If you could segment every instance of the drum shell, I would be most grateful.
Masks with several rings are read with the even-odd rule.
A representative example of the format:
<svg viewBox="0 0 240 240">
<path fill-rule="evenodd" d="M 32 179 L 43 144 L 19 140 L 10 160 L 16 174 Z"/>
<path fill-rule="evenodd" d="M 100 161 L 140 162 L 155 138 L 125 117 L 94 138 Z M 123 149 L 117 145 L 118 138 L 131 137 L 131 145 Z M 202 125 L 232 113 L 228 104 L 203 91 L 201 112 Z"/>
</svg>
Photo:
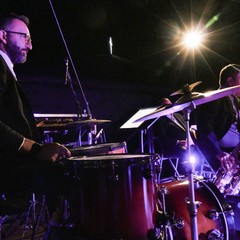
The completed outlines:
<svg viewBox="0 0 240 240">
<path fill-rule="evenodd" d="M 155 227 L 157 194 L 154 177 L 147 179 L 142 176 L 143 171 L 150 168 L 153 162 L 145 160 L 120 159 L 122 160 L 88 161 L 75 161 L 68 163 L 68 172 L 70 173 L 68 179 L 68 193 L 70 205 L 70 217 L 73 222 L 79 231 L 79 235 L 85 239 L 139 239 L 147 239 L 148 232 Z"/>
<path fill-rule="evenodd" d="M 229 205 L 227 203 L 223 196 L 213 183 L 195 180 L 195 200 L 201 203 L 200 204 L 197 210 L 197 216 L 198 234 L 199 240 L 205 240 L 211 230 L 216 229 L 223 233 L 225 240 L 235 239 L 234 219 L 230 212 L 227 211 Z M 191 233 L 190 214 L 188 208 L 187 200 L 189 199 L 189 184 L 187 180 L 178 180 L 176 181 L 163 183 L 158 186 L 158 189 L 166 188 L 167 194 L 165 195 L 166 209 L 167 213 L 170 215 L 174 214 L 176 218 L 178 218 L 184 221 L 184 226 L 181 230 L 174 227 L 172 227 L 174 239 L 182 240 L 191 239 Z M 213 220 L 209 218 L 209 211 L 213 209 L 220 213 L 218 218 L 219 219 Z M 159 210 L 162 211 L 161 204 Z M 226 213 L 222 214 L 221 213 L 226 210 Z"/>
</svg>

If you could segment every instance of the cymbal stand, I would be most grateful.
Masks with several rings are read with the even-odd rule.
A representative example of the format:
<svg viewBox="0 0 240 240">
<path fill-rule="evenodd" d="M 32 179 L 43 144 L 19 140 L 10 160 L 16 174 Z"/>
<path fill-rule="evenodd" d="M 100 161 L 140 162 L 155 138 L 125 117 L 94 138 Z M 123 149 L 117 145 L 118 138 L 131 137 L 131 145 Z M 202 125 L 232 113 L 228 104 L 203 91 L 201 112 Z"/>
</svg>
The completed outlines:
<svg viewBox="0 0 240 240">
<path fill-rule="evenodd" d="M 8 215 L 3 214 L 6 216 L 2 217 L 4 216 L 0 216 L 0 240 L 2 239 L 2 227 L 4 222 L 8 217 Z M 1 193 L 0 200 L 0 204 L 5 201 L 6 201 L 6 197 L 4 193 Z M 2 213 L 2 206 L 0 206 L 1 208 L 1 215 Z"/>
<path fill-rule="evenodd" d="M 188 208 L 190 216 L 191 237 L 192 240 L 198 240 L 198 236 L 197 217 L 197 207 L 199 204 L 200 203 L 195 201 L 194 182 L 193 175 L 195 171 L 195 168 L 194 163 L 191 163 L 191 171 L 188 175 L 189 187 L 189 197 L 186 201 L 187 205 L 188 203 Z M 192 101 L 191 104 L 183 110 L 183 111 L 185 118 L 186 123 L 187 151 L 188 161 L 190 162 L 191 155 L 190 142 L 190 129 L 189 125 L 190 119 L 190 115 L 191 111 L 195 109 L 196 107 Z"/>
<path fill-rule="evenodd" d="M 35 193 L 32 193 L 32 199 L 30 201 L 30 206 L 29 206 L 27 215 L 25 225 L 25 229 L 28 228 L 29 228 L 29 220 L 31 212 L 32 210 L 32 218 L 33 218 L 32 220 L 35 224 L 36 218 L 36 204 L 39 202 L 37 202 L 35 197 Z"/>
<path fill-rule="evenodd" d="M 32 229 L 32 233 L 31 240 L 34 240 L 35 238 L 37 228 L 40 226 L 40 222 L 41 220 L 43 224 L 46 228 L 47 227 L 49 219 L 49 215 L 48 210 L 46 205 L 45 196 L 43 195 L 42 203 L 40 209 L 40 211 L 37 216 L 36 210 L 36 206 L 38 203 L 38 201 L 36 201 L 35 193 L 32 193 L 32 199 L 30 200 L 30 204 L 27 215 L 23 233 L 22 235 L 22 239 L 24 239 L 26 231 L 30 229 Z M 32 211 L 32 224 L 29 224 L 29 220 L 31 213 Z"/>
<path fill-rule="evenodd" d="M 41 224 L 43 224 L 43 226 L 46 230 L 49 222 L 49 220 L 50 218 L 46 203 L 46 198 L 44 194 L 42 197 L 42 203 L 40 209 L 40 211 L 36 219 L 35 218 L 35 223 L 33 227 L 32 235 L 31 240 L 34 240 L 35 238 L 36 233 L 37 229 L 40 225 Z"/>
<path fill-rule="evenodd" d="M 0 216 L 0 240 L 2 239 L 2 226 L 4 222 L 8 217 L 8 215 L 6 215 L 3 217 Z"/>
</svg>

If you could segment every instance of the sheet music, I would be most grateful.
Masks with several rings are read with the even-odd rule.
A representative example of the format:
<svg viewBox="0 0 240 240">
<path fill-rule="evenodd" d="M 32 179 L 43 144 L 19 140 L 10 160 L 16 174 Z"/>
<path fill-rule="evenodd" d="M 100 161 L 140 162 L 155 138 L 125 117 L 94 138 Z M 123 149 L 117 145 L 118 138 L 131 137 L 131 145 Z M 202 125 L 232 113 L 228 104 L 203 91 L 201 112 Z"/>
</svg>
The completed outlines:
<svg viewBox="0 0 240 240">
<path fill-rule="evenodd" d="M 155 111 L 158 107 L 149 107 L 151 108 L 140 109 L 126 122 L 119 128 L 121 129 L 138 128 L 144 121 L 137 122 L 133 122 L 136 120 Z"/>
</svg>

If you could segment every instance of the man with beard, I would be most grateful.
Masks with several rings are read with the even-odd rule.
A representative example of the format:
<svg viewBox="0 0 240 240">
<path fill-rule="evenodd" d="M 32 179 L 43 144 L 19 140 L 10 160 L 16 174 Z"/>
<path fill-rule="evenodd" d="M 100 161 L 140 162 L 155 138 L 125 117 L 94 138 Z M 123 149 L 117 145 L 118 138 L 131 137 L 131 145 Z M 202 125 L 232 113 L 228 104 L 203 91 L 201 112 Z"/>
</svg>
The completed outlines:
<svg viewBox="0 0 240 240">
<path fill-rule="evenodd" d="M 26 62 L 27 58 L 28 52 L 32 50 L 32 43 L 30 33 L 28 27 L 29 21 L 27 17 L 14 14 L 11 13 L 0 17 L 0 193 L 16 194 L 18 191 L 21 195 L 23 189 L 27 189 L 31 191 L 35 191 L 32 180 L 34 178 L 38 186 L 42 186 L 41 190 L 51 192 L 45 189 L 46 186 L 50 187 L 46 177 L 53 175 L 52 171 L 54 163 L 71 155 L 70 151 L 64 146 L 57 143 L 40 144 L 40 142 L 33 114 L 29 103 L 16 77 L 14 70 L 14 65 Z"/>
</svg>

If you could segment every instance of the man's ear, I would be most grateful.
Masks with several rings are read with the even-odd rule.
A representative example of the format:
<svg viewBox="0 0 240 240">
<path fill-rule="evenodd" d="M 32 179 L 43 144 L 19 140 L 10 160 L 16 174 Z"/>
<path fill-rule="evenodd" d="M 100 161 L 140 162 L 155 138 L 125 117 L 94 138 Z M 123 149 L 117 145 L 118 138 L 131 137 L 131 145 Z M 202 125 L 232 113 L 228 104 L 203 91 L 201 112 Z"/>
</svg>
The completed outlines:
<svg viewBox="0 0 240 240">
<path fill-rule="evenodd" d="M 227 80 L 227 84 L 229 87 L 234 86 L 234 79 L 232 77 L 228 77 Z"/>
<path fill-rule="evenodd" d="M 0 30 L 0 42 L 5 43 L 6 43 L 7 39 L 7 35 L 6 31 L 2 30 Z"/>
</svg>

